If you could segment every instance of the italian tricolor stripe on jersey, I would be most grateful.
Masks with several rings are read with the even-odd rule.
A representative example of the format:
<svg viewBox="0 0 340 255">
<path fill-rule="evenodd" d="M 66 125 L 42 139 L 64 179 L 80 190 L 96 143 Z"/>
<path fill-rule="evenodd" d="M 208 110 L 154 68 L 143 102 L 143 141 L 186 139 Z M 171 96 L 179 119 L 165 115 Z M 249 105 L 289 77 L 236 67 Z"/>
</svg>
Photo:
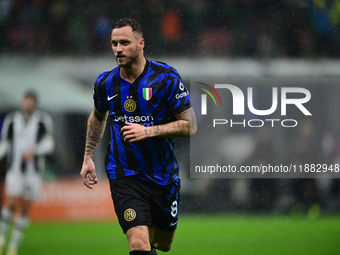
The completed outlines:
<svg viewBox="0 0 340 255">
<path fill-rule="evenodd" d="M 143 95 L 144 99 L 148 100 L 151 99 L 152 95 L 152 88 L 143 88 Z"/>
</svg>

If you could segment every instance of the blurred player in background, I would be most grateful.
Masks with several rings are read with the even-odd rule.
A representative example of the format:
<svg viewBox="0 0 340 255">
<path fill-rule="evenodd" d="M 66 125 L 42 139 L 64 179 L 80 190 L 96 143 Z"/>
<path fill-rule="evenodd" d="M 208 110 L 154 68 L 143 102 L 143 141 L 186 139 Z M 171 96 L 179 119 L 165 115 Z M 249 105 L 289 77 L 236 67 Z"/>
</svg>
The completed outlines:
<svg viewBox="0 0 340 255">
<path fill-rule="evenodd" d="M 2 253 L 5 245 L 10 226 L 13 220 L 13 213 L 18 210 L 19 215 L 15 219 L 11 237 L 8 244 L 7 255 L 16 255 L 17 251 L 24 232 L 28 225 L 29 212 L 32 205 L 33 200 L 40 195 L 42 186 L 42 175 L 45 165 L 44 156 L 53 152 L 55 145 L 53 134 L 53 126 L 51 117 L 47 113 L 37 110 L 37 96 L 35 92 L 29 91 L 24 96 L 21 102 L 21 110 L 16 111 L 7 115 L 4 121 L 1 135 L 0 152 L 0 160 L 6 157 L 8 162 L 7 173 L 5 179 L 5 188 L 7 197 L 1 211 L 0 234 L 0 253 Z"/>
<path fill-rule="evenodd" d="M 89 118 L 88 123 L 84 160 L 81 172 L 83 183 L 89 188 L 97 182 L 93 155 L 103 135 L 108 115 L 111 119 L 111 139 L 106 160 L 106 168 L 115 209 L 120 224 L 127 237 L 131 255 L 136 254 L 157 254 L 155 248 L 164 251 L 170 250 L 173 241 L 178 219 L 178 215 L 180 180 L 178 176 L 179 167 L 175 157 L 174 144 L 174 138 L 189 136 L 196 133 L 196 121 L 194 112 L 189 99 L 189 93 L 176 70 L 164 63 L 156 62 L 145 59 L 143 50 L 144 44 L 142 29 L 134 19 L 120 19 L 113 27 L 111 38 L 112 49 L 117 60 L 118 66 L 112 70 L 101 74 L 97 79 L 94 86 L 94 108 Z"/>
</svg>

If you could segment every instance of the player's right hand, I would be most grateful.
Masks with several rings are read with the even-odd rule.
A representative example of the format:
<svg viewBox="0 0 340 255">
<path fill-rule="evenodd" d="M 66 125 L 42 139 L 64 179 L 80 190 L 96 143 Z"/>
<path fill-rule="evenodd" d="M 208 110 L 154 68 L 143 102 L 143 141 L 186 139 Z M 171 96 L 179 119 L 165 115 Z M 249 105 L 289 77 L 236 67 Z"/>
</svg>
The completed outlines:
<svg viewBox="0 0 340 255">
<path fill-rule="evenodd" d="M 25 163 L 26 162 L 35 156 L 35 154 L 34 150 L 28 150 L 22 154 L 22 159 Z"/>
<path fill-rule="evenodd" d="M 83 162 L 82 168 L 80 174 L 82 177 L 83 184 L 87 187 L 87 188 L 92 189 L 92 186 L 98 183 L 97 177 L 96 175 L 94 161 L 93 163 L 92 159 L 85 159 Z"/>
</svg>

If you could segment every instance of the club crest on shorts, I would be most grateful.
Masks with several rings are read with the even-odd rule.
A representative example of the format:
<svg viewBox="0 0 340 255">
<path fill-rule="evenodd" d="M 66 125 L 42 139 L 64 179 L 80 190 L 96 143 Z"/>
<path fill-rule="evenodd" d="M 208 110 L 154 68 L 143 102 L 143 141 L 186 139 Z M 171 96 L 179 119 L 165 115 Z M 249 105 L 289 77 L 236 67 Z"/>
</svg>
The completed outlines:
<svg viewBox="0 0 340 255">
<path fill-rule="evenodd" d="M 148 101 L 149 100 L 151 99 L 152 95 L 152 88 L 143 88 L 143 95 L 144 99 Z"/>
<path fill-rule="evenodd" d="M 125 210 L 124 215 L 124 219 L 127 221 L 131 221 L 135 219 L 136 215 L 136 213 L 133 209 L 129 208 Z"/>
</svg>

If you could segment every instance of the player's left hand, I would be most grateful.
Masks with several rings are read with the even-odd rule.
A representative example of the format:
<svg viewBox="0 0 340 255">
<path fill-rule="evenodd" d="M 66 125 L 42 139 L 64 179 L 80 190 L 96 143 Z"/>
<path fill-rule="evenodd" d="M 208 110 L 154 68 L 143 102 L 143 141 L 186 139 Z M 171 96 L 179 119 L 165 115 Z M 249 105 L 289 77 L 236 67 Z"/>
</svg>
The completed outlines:
<svg viewBox="0 0 340 255">
<path fill-rule="evenodd" d="M 125 127 L 124 125 L 121 129 L 121 132 L 124 138 L 124 141 L 130 143 L 140 141 L 145 139 L 149 137 L 148 132 L 148 128 L 142 125 L 134 123 L 125 122 Z"/>
</svg>

